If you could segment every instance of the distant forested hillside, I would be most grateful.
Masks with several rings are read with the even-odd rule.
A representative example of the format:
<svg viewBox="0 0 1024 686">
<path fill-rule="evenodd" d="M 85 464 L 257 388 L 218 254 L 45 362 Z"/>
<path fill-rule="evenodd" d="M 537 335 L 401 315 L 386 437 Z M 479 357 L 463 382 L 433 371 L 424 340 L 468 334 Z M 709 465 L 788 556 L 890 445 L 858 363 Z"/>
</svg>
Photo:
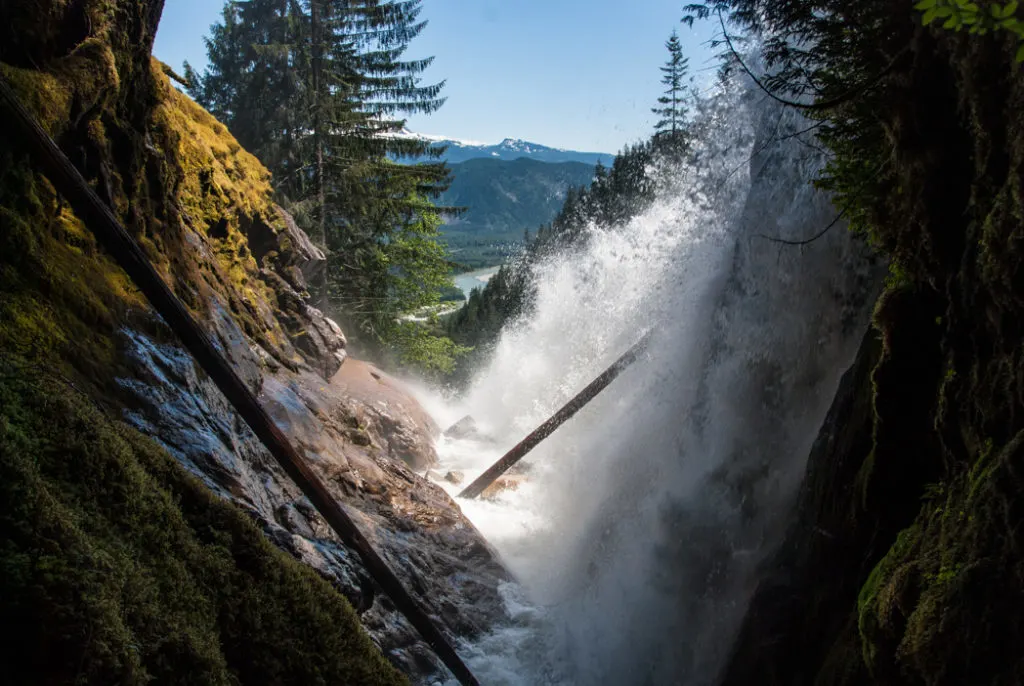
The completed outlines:
<svg viewBox="0 0 1024 686">
<path fill-rule="evenodd" d="M 474 350 L 462 360 L 450 380 L 457 384 L 466 382 L 481 362 L 487 358 L 504 325 L 526 311 L 532 304 L 533 287 L 531 267 L 538 261 L 558 251 L 580 249 L 586 241 L 588 225 L 611 226 L 627 221 L 647 207 L 654 197 L 655 183 L 649 172 L 656 157 L 673 154 L 686 146 L 679 143 L 680 138 L 653 140 L 625 148 L 616 158 L 610 170 L 599 164 L 592 172 L 589 185 L 570 187 L 550 221 L 539 225 L 516 259 L 502 268 L 484 288 L 473 291 L 466 305 L 444 320 L 444 334 L 461 345 L 472 346 Z"/>
<path fill-rule="evenodd" d="M 549 163 L 523 158 L 510 161 L 480 158 L 449 165 L 453 175 L 451 187 L 439 198 L 440 205 L 469 208 L 462 216 L 448 218 L 441 230 L 455 262 L 473 268 L 500 264 L 523 242 L 524 234 L 552 221 L 562 207 L 570 189 L 588 186 L 594 177 L 594 166 L 579 162 Z"/>
</svg>

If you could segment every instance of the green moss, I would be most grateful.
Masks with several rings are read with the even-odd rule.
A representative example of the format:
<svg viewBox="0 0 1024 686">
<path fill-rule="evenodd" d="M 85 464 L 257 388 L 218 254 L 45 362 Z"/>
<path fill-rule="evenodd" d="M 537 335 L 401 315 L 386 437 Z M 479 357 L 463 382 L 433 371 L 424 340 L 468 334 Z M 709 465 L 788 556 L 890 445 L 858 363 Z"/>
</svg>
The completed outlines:
<svg viewBox="0 0 1024 686">
<path fill-rule="evenodd" d="M 175 190 L 171 205 L 180 209 L 181 218 L 192 230 L 205 234 L 215 260 L 204 264 L 190 263 L 188 272 L 172 274 L 167 264 L 168 279 L 186 277 L 189 284 L 208 284 L 228 299 L 230 310 L 244 332 L 270 351 L 284 364 L 295 363 L 278 345 L 288 338 L 268 309 L 277 300 L 271 288 L 259 277 L 260 267 L 249 247 L 247 229 L 257 223 L 271 232 L 279 232 L 285 225 L 273 200 L 269 173 L 256 158 L 241 148 L 226 127 L 186 96 L 172 87 L 158 61 L 151 64 L 156 91 L 157 105 L 152 114 L 153 139 L 166 165 L 165 171 Z M 174 252 L 173 248 L 157 242 L 152 249 L 159 255 Z M 208 299 L 199 298 L 194 309 L 201 311 Z"/>
<path fill-rule="evenodd" d="M 993 442 L 990 438 L 985 441 L 981 452 L 971 468 L 968 477 L 969 488 L 967 498 L 968 505 L 973 502 L 983 486 L 987 484 L 998 464 L 995 459 L 995 453 L 993 449 Z"/>
<path fill-rule="evenodd" d="M 869 504 L 870 492 L 875 459 L 875 451 L 873 448 L 868 454 L 861 465 L 856 476 L 854 484 L 854 490 L 858 495 L 858 499 L 857 503 L 861 511 L 867 511 Z"/>
<path fill-rule="evenodd" d="M 888 273 L 885 280 L 885 284 L 887 289 L 893 290 L 905 288 L 911 285 L 911 280 L 905 269 L 900 264 L 897 260 L 894 259 L 889 262 Z"/>
<path fill-rule="evenodd" d="M 404 682 L 364 634 L 348 602 L 316 573 L 271 546 L 246 515 L 212 495 L 151 440 L 108 418 L 62 382 L 34 377 L 7 363 L 0 368 L 0 603 L 6 626 L 17 628 L 0 645 L 5 683 L 234 684 L 398 684 Z"/>
<path fill-rule="evenodd" d="M 863 659 L 869 670 L 875 671 L 878 663 L 879 635 L 897 631 L 900 595 L 900 582 L 906 583 L 913 569 L 907 566 L 907 562 L 919 544 L 921 537 L 921 529 L 916 524 L 901 532 L 889 552 L 873 569 L 859 592 L 857 603 L 859 632 L 861 636 Z"/>
<path fill-rule="evenodd" d="M 921 511 L 912 526 L 901 532 L 896 542 L 871 573 L 859 594 L 858 610 L 863 659 L 876 679 L 886 681 L 900 674 L 899 683 L 962 683 L 1017 684 L 1024 668 L 1019 657 L 1009 658 L 1013 648 L 1024 635 L 1024 622 L 1016 611 L 1007 611 L 1021 606 L 1021 592 L 1017 580 L 1024 571 L 1015 551 L 1015 522 L 1005 519 L 1013 509 L 1011 494 L 1005 491 L 1013 473 L 1011 465 L 1018 458 L 1023 439 L 1020 434 L 1001 451 L 993 451 L 992 441 L 986 441 L 972 468 L 929 489 Z"/>
<path fill-rule="evenodd" d="M 153 90 L 141 97 L 145 116 L 133 124 L 116 95 L 130 84 L 139 89 L 146 81 L 137 75 L 125 82 L 118 73 L 118 60 L 101 31 L 40 72 L 0 65 L 4 73 L 52 135 L 78 135 L 87 143 L 98 190 L 109 191 L 108 200 L 165 279 L 200 319 L 204 317 L 214 292 L 226 299 L 240 327 L 283 362 L 294 358 L 282 350 L 289 339 L 273 314 L 274 294 L 259 276 L 260 268 L 248 247 L 246 228 L 260 222 L 274 232 L 284 225 L 273 203 L 269 172 L 237 144 L 226 128 L 184 95 L 171 87 L 158 62 L 146 59 L 145 68 Z M 7 150 L 0 155 L 0 215 L 5 229 L 0 241 L 0 288 L 6 296 L 0 303 L 0 348 L 55 365 L 64 365 L 93 379 L 111 378 L 118 363 L 115 331 L 132 311 L 149 309 L 122 271 L 106 257 L 88 231 L 41 176 L 34 174 L 25 157 Z M 218 236 L 206 235 L 211 252 L 190 248 L 187 232 L 207 233 L 216 225 Z M 67 130 L 72 111 L 89 111 L 75 132 Z M 147 143 L 143 144 L 143 129 L 148 129 Z"/>
<path fill-rule="evenodd" d="M 3 165 L 0 159 L 0 219 L 5 229 L 0 236 L 0 289 L 5 295 L 0 301 L 0 350 L 26 355 L 53 365 L 71 364 L 90 376 L 112 368 L 116 358 L 111 336 L 117 322 L 130 307 L 143 307 L 142 300 L 123 273 L 99 251 L 92 236 L 59 200 L 48 182 Z"/>
<path fill-rule="evenodd" d="M 42 126 L 53 136 L 60 135 L 70 116 L 72 93 L 61 81 L 51 74 L 37 71 L 17 68 L 0 63 L 0 72 L 23 102 L 35 115 Z"/>
</svg>

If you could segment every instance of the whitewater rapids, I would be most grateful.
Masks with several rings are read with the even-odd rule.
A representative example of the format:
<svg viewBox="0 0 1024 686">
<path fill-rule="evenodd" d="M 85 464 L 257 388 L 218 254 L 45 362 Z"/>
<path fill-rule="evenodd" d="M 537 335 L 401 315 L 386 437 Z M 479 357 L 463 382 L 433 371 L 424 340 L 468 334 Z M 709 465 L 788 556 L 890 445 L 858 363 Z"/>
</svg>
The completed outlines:
<svg viewBox="0 0 1024 686">
<path fill-rule="evenodd" d="M 462 470 L 468 483 L 602 371 L 652 326 L 656 333 L 647 352 L 599 396 L 527 457 L 528 480 L 492 501 L 458 501 L 463 510 L 493 544 L 519 582 L 503 589 L 513 624 L 459 649 L 482 683 L 490 685 L 589 684 L 702 686 L 715 683 L 757 580 L 757 566 L 779 544 L 813 440 L 867 324 L 880 273 L 864 246 L 840 223 L 806 246 L 785 245 L 772 239 L 798 241 L 814 235 L 837 218 L 832 204 L 809 184 L 825 162 L 808 135 L 793 135 L 808 126 L 796 114 L 782 112 L 744 87 L 731 86 L 703 102 L 695 125 L 699 137 L 691 165 L 655 171 L 661 190 L 652 207 L 622 227 L 590 228 L 586 248 L 536 265 L 537 299 L 532 312 L 506 328 L 491 360 L 459 403 L 447 404 L 423 392 L 420 398 L 443 427 L 470 413 L 495 442 L 440 438 L 438 475 Z M 454 496 L 463 487 L 436 480 Z"/>
</svg>

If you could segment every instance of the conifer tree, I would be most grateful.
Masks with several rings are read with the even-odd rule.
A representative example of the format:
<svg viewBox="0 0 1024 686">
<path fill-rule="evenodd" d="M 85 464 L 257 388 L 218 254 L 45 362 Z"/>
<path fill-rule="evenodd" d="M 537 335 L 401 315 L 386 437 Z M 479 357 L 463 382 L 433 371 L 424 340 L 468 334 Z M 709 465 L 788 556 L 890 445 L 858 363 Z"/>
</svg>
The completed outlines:
<svg viewBox="0 0 1024 686">
<path fill-rule="evenodd" d="M 674 142 L 682 136 L 685 130 L 687 108 L 686 103 L 686 90 L 684 80 L 689 70 L 688 58 L 683 56 L 681 43 L 677 33 L 674 31 L 665 45 L 669 53 L 669 58 L 664 66 L 660 68 L 663 74 L 661 82 L 666 88 L 658 99 L 659 107 L 652 108 L 652 112 L 660 117 L 659 121 L 655 124 L 656 138 L 667 138 Z"/>
<path fill-rule="evenodd" d="M 435 244 L 438 209 L 430 203 L 447 187 L 449 172 L 445 163 L 395 164 L 395 158 L 437 158 L 442 153 L 427 141 L 393 136 L 404 127 L 406 114 L 433 112 L 443 104 L 442 83 L 421 85 L 421 78 L 432 59 L 406 60 L 403 54 L 427 24 L 420 20 L 420 0 L 229 0 L 207 43 L 210 65 L 201 77 L 188 68 L 192 96 L 227 124 L 240 142 L 271 169 L 281 202 L 328 253 L 327 283 L 314 285 L 317 304 L 368 334 L 362 341 L 385 340 L 396 331 L 391 324 L 408 308 L 426 304 L 448 276 L 448 261 Z M 409 284 L 417 284 L 415 296 Z"/>
</svg>

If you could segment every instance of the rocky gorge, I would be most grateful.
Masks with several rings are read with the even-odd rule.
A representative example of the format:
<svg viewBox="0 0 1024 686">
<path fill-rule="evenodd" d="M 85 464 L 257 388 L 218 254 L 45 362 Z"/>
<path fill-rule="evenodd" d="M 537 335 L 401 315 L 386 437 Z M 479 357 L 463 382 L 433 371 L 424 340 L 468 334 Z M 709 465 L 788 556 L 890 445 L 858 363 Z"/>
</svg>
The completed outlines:
<svg viewBox="0 0 1024 686">
<path fill-rule="evenodd" d="M 856 4 L 733 0 L 708 3 L 748 28 L 813 37 L 827 87 L 843 94 L 812 124 L 747 81 L 708 102 L 697 159 L 668 195 L 617 230 L 597 230 L 587 248 L 541 265 L 535 317 L 507 330 L 469 400 L 482 424 L 461 423 L 445 435 L 397 377 L 348 354 L 344 332 L 312 302 L 326 257 L 275 201 L 269 173 L 217 120 L 170 84 L 170 69 L 150 56 L 163 0 L 15 0 L 0 5 L 0 73 L 112 210 L 307 462 L 450 639 L 509 683 L 591 683 L 896 685 L 1017 684 L 1024 681 L 1020 468 L 1024 407 L 1021 253 L 1024 83 L 1013 69 L 1013 41 L 961 35 L 922 25 L 909 6 L 877 0 Z M 0 606 L 18 635 L 0 644 L 0 679 L 7 683 L 435 683 L 447 678 L 438 660 L 269 454 L 12 136 L 0 148 Z M 651 359 L 543 448 L 545 459 L 500 487 L 505 504 L 533 504 L 560 527 L 519 527 L 517 559 L 562 615 L 506 601 L 513 574 L 445 489 L 472 477 L 493 428 L 511 442 L 553 410 L 544 406 L 593 378 L 592 363 L 617 354 L 653 322 L 659 327 Z M 464 463 L 438 464 L 437 447 L 458 440 L 476 452 Z M 807 140 L 819 128 L 828 152 Z"/>
</svg>

